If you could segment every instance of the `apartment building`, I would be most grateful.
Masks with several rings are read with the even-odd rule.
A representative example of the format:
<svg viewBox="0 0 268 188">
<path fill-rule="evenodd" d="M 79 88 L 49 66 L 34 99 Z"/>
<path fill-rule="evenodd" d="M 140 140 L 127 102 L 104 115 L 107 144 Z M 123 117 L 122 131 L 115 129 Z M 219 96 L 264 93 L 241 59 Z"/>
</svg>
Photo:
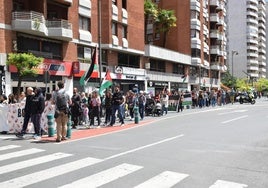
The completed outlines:
<svg viewBox="0 0 268 188">
<path fill-rule="evenodd" d="M 90 0 L 42 0 L 38 1 L 32 0 L 16 0 L 8 1 L 0 0 L 0 39 L 4 42 L 0 47 L 0 72 L 2 89 L 3 93 L 12 93 L 17 85 L 16 69 L 12 66 L 6 67 L 7 54 L 11 52 L 30 52 L 37 56 L 43 57 L 44 61 L 39 68 L 40 76 L 26 78 L 22 84 L 24 88 L 28 86 L 48 88 L 48 92 L 54 90 L 58 80 L 65 80 L 70 93 L 73 87 L 81 88 L 78 81 L 90 65 L 93 52 L 96 46 L 100 48 L 101 72 L 100 77 L 90 79 L 86 88 L 89 91 L 99 86 L 100 81 L 108 68 L 111 72 L 114 83 L 120 84 L 124 92 L 135 87 L 141 90 L 145 90 L 153 94 L 164 89 L 175 90 L 189 90 L 202 88 L 219 88 L 221 74 L 227 70 L 226 63 L 226 26 L 224 19 L 226 12 L 225 5 L 227 0 L 179 0 L 171 0 L 167 1 L 161 0 L 155 0 L 156 5 L 162 9 L 173 10 L 177 19 L 175 27 L 171 28 L 166 38 L 165 46 L 163 46 L 163 34 L 157 33 L 153 21 L 149 19 L 145 25 L 144 6 L 144 0 L 129 1 L 125 0 L 112 0 L 108 1 Z M 49 80 L 47 84 L 43 82 L 45 72 L 49 73 Z M 80 68 L 80 72 L 74 72 L 73 67 L 78 64 Z M 144 41 L 145 36 L 150 40 Z"/>
<path fill-rule="evenodd" d="M 226 13 L 226 0 L 193 0 L 189 1 L 185 0 L 175 1 L 177 0 L 164 1 L 158 0 L 155 1 L 159 8 L 170 10 L 174 10 L 177 18 L 177 27 L 170 30 L 165 48 L 160 50 L 164 53 L 162 54 L 151 55 L 150 60 L 150 71 L 147 71 L 149 77 L 158 78 L 152 75 L 152 67 L 157 67 L 154 62 L 165 66 L 162 72 L 168 72 L 169 87 L 172 91 L 173 88 L 181 90 L 206 89 L 219 88 L 221 74 L 227 71 L 226 60 L 227 59 L 226 48 L 227 41 L 226 36 L 226 25 L 225 21 Z M 154 37 L 146 46 L 149 49 L 161 47 L 162 42 L 161 38 Z M 149 38 L 154 34 L 157 36 L 151 26 L 147 26 Z M 145 49 L 145 56 L 147 55 L 147 51 Z M 157 55 L 161 58 L 157 59 Z"/>
<path fill-rule="evenodd" d="M 246 0 L 244 1 L 228 0 L 228 11 L 227 18 L 228 28 L 228 52 L 229 66 L 232 73 L 235 77 L 244 78 L 249 78 L 252 82 L 260 78 L 266 78 L 267 73 L 266 52 L 266 0 Z"/>
<path fill-rule="evenodd" d="M 38 1 L 32 0 L 14 0 L 8 1 L 0 0 L 0 38 L 3 42 L 0 48 L 0 68 L 3 84 L 2 93 L 11 93 L 16 89 L 17 83 L 16 69 L 12 66 L 6 67 L 7 54 L 13 52 L 30 52 L 37 56 L 43 57 L 44 61 L 39 68 L 40 76 L 25 78 L 21 86 L 43 87 L 47 86 L 49 92 L 55 89 L 57 80 L 64 80 L 71 93 L 73 87 L 79 87 L 79 79 L 89 67 L 93 49 L 101 43 L 102 73 L 102 79 L 107 68 L 111 69 L 112 75 L 115 81 L 129 88 L 136 84 L 144 86 L 145 74 L 145 70 L 141 68 L 143 60 L 142 59 L 144 52 L 144 21 L 143 0 L 132 1 L 120 0 L 105 1 L 91 0 L 42 0 Z M 93 78 L 88 83 L 91 88 L 98 87 L 100 82 L 97 78 Z M 43 72 L 49 71 L 50 78 L 48 84 L 43 83 L 44 79 Z M 80 68 L 79 73 L 73 72 L 73 64 L 79 62 Z"/>
</svg>

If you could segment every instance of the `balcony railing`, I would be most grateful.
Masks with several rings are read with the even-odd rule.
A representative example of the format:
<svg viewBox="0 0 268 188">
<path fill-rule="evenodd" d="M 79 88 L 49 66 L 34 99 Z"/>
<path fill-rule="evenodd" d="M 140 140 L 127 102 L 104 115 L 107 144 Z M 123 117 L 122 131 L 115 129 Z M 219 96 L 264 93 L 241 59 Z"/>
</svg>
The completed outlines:
<svg viewBox="0 0 268 188">
<path fill-rule="evenodd" d="M 18 31 L 22 31 L 26 33 L 42 36 L 60 39 L 69 41 L 72 40 L 73 35 L 72 30 L 72 25 L 66 20 L 60 20 L 62 19 L 54 20 L 45 20 L 44 15 L 41 13 L 33 11 L 17 11 L 12 13 L 12 26 L 13 30 Z"/>
</svg>

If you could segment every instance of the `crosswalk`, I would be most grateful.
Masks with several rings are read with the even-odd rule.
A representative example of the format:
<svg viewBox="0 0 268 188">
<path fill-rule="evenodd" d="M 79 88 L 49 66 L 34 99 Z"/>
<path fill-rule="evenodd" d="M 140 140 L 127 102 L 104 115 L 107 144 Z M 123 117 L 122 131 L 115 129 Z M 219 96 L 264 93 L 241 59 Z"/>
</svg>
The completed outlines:
<svg viewBox="0 0 268 188">
<path fill-rule="evenodd" d="M 99 159 L 91 157 L 87 157 L 80 159 L 73 159 L 73 154 L 59 152 L 46 154 L 46 150 L 35 148 L 25 149 L 18 145 L 9 145 L 0 147 L 0 162 L 4 163 L 7 160 L 12 159 L 16 162 L 0 166 L 0 175 L 7 175 L 9 172 L 13 174 L 11 178 L 7 180 L 0 178 L 0 188 L 11 188 L 15 187 L 17 188 L 29 186 L 36 187 L 34 186 L 43 187 L 36 183 L 48 181 L 53 178 L 70 173 L 79 171 L 79 170 L 87 168 L 94 165 L 98 165 L 107 159 Z M 83 174 L 83 177 L 79 177 L 75 180 L 71 182 L 62 183 L 57 187 L 62 188 L 72 188 L 76 187 L 83 188 L 91 188 L 100 187 L 116 181 L 120 181 L 121 178 L 141 172 L 146 167 L 138 165 L 125 163 L 117 164 L 102 171 L 91 174 Z M 144 180 L 133 186 L 135 188 L 168 188 L 177 186 L 186 179 L 190 177 L 190 175 L 185 173 L 170 171 L 167 170 L 154 175 L 148 179 Z M 207 188 L 245 188 L 249 185 L 223 180 L 216 180 Z M 40 165 L 62 160 L 64 159 L 69 159 L 67 163 L 56 165 L 55 164 L 45 169 L 41 168 L 36 171 L 27 171 L 27 174 L 20 175 L 17 172 L 30 167 L 37 167 Z M 38 153 L 38 157 L 29 158 L 32 156 Z M 24 161 L 23 157 L 28 157 Z M 13 175 L 17 173 L 17 176 Z"/>
</svg>

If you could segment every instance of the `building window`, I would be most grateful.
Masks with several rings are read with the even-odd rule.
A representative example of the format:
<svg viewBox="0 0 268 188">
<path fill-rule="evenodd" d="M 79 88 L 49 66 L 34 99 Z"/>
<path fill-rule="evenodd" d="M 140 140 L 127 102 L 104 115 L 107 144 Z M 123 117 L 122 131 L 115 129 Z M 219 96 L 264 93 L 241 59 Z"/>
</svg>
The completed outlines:
<svg viewBox="0 0 268 188">
<path fill-rule="evenodd" d="M 118 36 L 116 35 L 118 35 L 117 24 L 118 23 L 114 22 L 112 24 L 112 35 Z"/>
<path fill-rule="evenodd" d="M 127 26 L 126 25 L 122 25 L 122 37 L 127 39 Z"/>
<path fill-rule="evenodd" d="M 164 61 L 151 59 L 150 62 L 150 70 L 153 71 L 162 72 L 166 72 L 165 63 Z"/>
<path fill-rule="evenodd" d="M 43 38 L 38 38 L 19 35 L 17 38 L 17 44 L 18 52 L 25 52 L 25 53 L 29 52 L 35 55 L 36 56 L 45 58 L 50 59 L 55 59 L 62 60 L 62 43 L 52 40 L 47 40 Z"/>
<path fill-rule="evenodd" d="M 201 56 L 201 51 L 202 50 L 193 48 L 191 50 L 193 51 L 191 53 L 192 57 L 196 57 L 200 58 Z"/>
<path fill-rule="evenodd" d="M 127 0 L 122 0 L 122 8 L 127 9 Z"/>
<path fill-rule="evenodd" d="M 78 45 L 77 48 L 77 55 L 79 62 L 86 63 L 91 63 L 92 53 L 93 52 L 92 48 L 86 46 Z"/>
<path fill-rule="evenodd" d="M 121 66 L 132 67 L 136 68 L 140 68 L 140 56 L 130 55 L 131 54 L 118 53 L 118 65 Z"/>
<path fill-rule="evenodd" d="M 184 75 L 184 65 L 180 64 L 178 64 L 174 63 L 173 66 L 173 73 L 175 74 L 179 74 Z"/>
<path fill-rule="evenodd" d="M 79 17 L 79 29 L 89 31 L 91 31 L 91 19 L 86 17 L 80 16 Z"/>
</svg>

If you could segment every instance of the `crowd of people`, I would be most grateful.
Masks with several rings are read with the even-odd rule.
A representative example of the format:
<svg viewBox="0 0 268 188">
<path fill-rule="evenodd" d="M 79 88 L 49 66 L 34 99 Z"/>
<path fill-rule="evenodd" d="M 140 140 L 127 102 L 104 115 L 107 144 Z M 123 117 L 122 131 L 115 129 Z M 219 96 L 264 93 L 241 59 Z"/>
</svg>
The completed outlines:
<svg viewBox="0 0 268 188">
<path fill-rule="evenodd" d="M 11 93 L 7 98 L 3 95 L 0 96 L 0 103 L 9 104 L 25 101 L 23 128 L 17 135 L 18 137 L 22 137 L 26 134 L 26 130 L 30 119 L 34 126 L 34 138 L 39 140 L 44 132 L 40 126 L 40 119 L 45 107 L 45 100 L 50 100 L 55 106 L 55 118 L 57 133 L 56 141 L 59 142 L 66 140 L 67 128 L 67 123 L 71 117 L 72 129 L 74 129 L 81 125 L 87 128 L 97 128 L 101 126 L 114 126 L 118 118 L 120 126 L 124 126 L 126 118 L 130 121 L 134 121 L 134 108 L 138 108 L 138 113 L 140 120 L 144 119 L 145 115 L 166 115 L 169 110 L 171 100 L 173 101 L 177 112 L 182 112 L 185 106 L 183 104 L 185 95 L 191 98 L 191 108 L 199 107 L 200 108 L 212 106 L 212 107 L 224 105 L 228 103 L 234 103 L 237 93 L 233 90 L 226 91 L 223 89 L 207 91 L 205 90 L 193 90 L 190 92 L 177 92 L 179 91 L 169 92 L 168 90 L 164 89 L 152 96 L 143 91 L 131 90 L 125 93 L 121 92 L 119 84 L 113 87 L 113 93 L 111 89 L 107 89 L 104 96 L 100 96 L 97 90 L 95 90 L 89 93 L 79 92 L 77 88 L 74 88 L 72 96 L 68 95 L 64 88 L 64 83 L 60 81 L 58 84 L 58 90 L 53 92 L 52 97 L 48 98 L 45 98 L 40 87 L 35 89 L 28 87 L 26 93 L 22 92 L 18 99 Z M 102 117 L 104 120 L 101 122 Z M 147 101 L 153 101 L 151 103 Z"/>
</svg>

